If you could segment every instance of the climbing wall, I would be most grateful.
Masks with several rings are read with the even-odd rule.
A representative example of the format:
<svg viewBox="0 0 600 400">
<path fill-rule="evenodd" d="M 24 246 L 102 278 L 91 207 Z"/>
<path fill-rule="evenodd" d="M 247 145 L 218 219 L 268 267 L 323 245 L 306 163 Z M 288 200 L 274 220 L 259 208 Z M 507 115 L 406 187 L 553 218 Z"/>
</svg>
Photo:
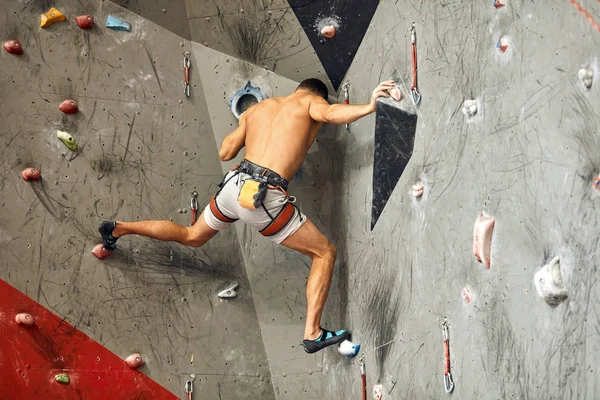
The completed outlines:
<svg viewBox="0 0 600 400">
<path fill-rule="evenodd" d="M 195 373 L 194 388 L 198 398 L 274 398 L 269 373 L 269 368 L 239 246 L 234 232 L 224 232 L 202 250 L 133 237 L 120 240 L 118 250 L 102 262 L 90 253 L 99 240 L 97 225 L 102 220 L 169 219 L 184 224 L 191 223 L 190 192 L 197 190 L 202 208 L 217 185 L 222 175 L 196 61 L 192 54 L 191 97 L 183 96 L 183 52 L 193 48 L 191 43 L 132 12 L 108 1 L 59 1 L 52 4 L 69 18 L 42 30 L 39 26 L 41 9 L 38 2 L 0 1 L 5 12 L 0 15 L 3 41 L 16 38 L 23 44 L 23 56 L 0 52 L 0 172 L 0 250 L 0 278 L 119 357 L 139 352 L 147 363 L 140 371 L 177 397 L 184 398 L 184 382 Z M 0 370 L 13 372 L 18 368 L 8 341 L 0 346 Z M 77 361 L 79 354 L 60 354 L 75 345 L 57 346 L 43 356 L 51 358 L 40 366 L 56 366 L 55 358 Z M 234 279 L 240 283 L 239 296 L 232 301 L 220 301 L 215 294 Z M 113 31 L 104 27 L 109 14 L 131 23 L 131 32 Z M 57 128 L 72 134 L 78 148 L 74 153 L 55 137 Z M 94 15 L 95 27 L 84 31 L 77 26 L 73 17 L 86 13 Z M 58 109 L 62 101 L 70 98 L 78 102 L 79 112 L 69 116 Z M 24 181 L 20 174 L 27 166 L 41 169 L 41 181 Z M 22 381 L 14 380 L 13 385 L 26 384 L 37 376 L 47 376 L 49 371 L 29 372 Z M 0 304 L 0 314 L 15 333 L 14 316 L 6 315 L 8 309 Z M 78 367 L 65 361 L 58 364 L 67 371 Z M 75 379 L 70 385 L 72 393 L 80 392 Z M 0 394 L 1 399 L 17 399 L 9 392 Z M 49 388 L 44 398 L 65 398 L 50 396 L 56 392 Z"/>
<path fill-rule="evenodd" d="M 600 266 L 599 193 L 592 185 L 600 170 L 600 86 L 598 80 L 600 32 L 568 1 L 532 2 L 507 0 L 504 7 L 495 8 L 492 0 L 443 2 L 381 1 L 346 78 L 350 80 L 351 98 L 363 103 L 378 82 L 400 71 L 399 85 L 405 99 L 398 103 L 386 98 L 376 114 L 353 126 L 351 134 L 338 133 L 334 161 L 340 179 L 334 184 L 338 214 L 330 226 L 341 254 L 341 267 L 337 271 L 336 316 L 363 342 L 369 394 L 376 383 L 383 384 L 383 399 L 502 398 L 597 399 L 600 374 L 594 354 L 600 349 L 599 320 L 595 307 L 600 299 L 600 289 L 596 283 Z M 407 126 L 392 126 L 405 113 L 416 115 L 417 123 L 413 153 L 371 233 L 372 205 L 382 182 L 375 180 L 374 165 Z M 324 393 L 333 398 L 360 398 L 360 377 L 357 363 L 332 362 Z M 473 253 L 474 224 L 482 212 L 496 219 L 492 233 L 490 269 L 477 261 Z M 538 293 L 539 279 L 553 279 L 536 273 L 558 255 L 564 289 L 555 288 L 548 304 Z M 417 35 L 418 87 L 423 99 L 417 108 L 411 100 L 411 43 L 409 29 L 414 20 Z M 444 389 L 444 349 L 441 326 L 445 320 L 449 329 L 450 370 L 455 386 L 451 396 Z M 583 67 L 595 73 L 591 88 L 587 89 L 577 75 Z M 579 2 L 598 22 L 600 3 L 593 0 Z M 463 109 L 465 100 L 476 100 L 477 114 Z M 476 250 L 488 253 L 479 241 L 490 231 L 481 226 Z M 421 197 L 412 196 L 416 182 L 425 187 Z M 388 128 L 387 137 L 380 137 L 379 126 Z M 496 45 L 502 39 L 508 46 L 504 51 Z M 392 105 L 402 112 L 389 112 Z"/>
<path fill-rule="evenodd" d="M 383 399 L 484 398 L 596 399 L 600 377 L 594 356 L 600 349 L 597 281 L 599 261 L 600 155 L 599 33 L 600 1 L 553 0 L 543 3 L 517 0 L 433 2 L 380 0 L 358 5 L 340 1 L 230 0 L 226 1 L 100 0 L 0 0 L 1 40 L 19 39 L 25 53 L 19 57 L 0 49 L 0 278 L 29 298 L 21 304 L 39 304 L 118 358 L 140 352 L 147 363 L 139 371 L 175 396 L 184 398 L 184 383 L 194 374 L 194 399 L 360 399 L 361 381 L 357 359 L 346 359 L 333 348 L 309 356 L 301 349 L 306 303 L 304 295 L 311 260 L 272 243 L 239 222 L 199 249 L 133 237 L 119 241 L 119 250 L 101 262 L 92 256 L 99 220 L 169 219 L 186 225 L 190 222 L 190 193 L 196 189 L 203 208 L 224 174 L 240 159 L 220 164 L 217 154 L 219 143 L 238 124 L 229 107 L 229 100 L 249 81 L 269 96 L 287 95 L 305 78 L 318 77 L 328 84 L 332 101 L 343 102 L 343 82 L 349 82 L 350 103 L 365 103 L 379 81 L 394 77 L 404 98 L 379 100 L 376 113 L 345 127 L 325 126 L 290 187 L 299 207 L 338 247 L 335 278 L 323 319 L 324 328 L 347 328 L 362 345 L 369 398 L 374 384 L 381 384 Z M 54 349 L 27 376 L 49 376 L 57 369 L 71 369 Z M 7 345 L 0 345 L 0 367 L 18 379 L 23 371 Z M 5 335 L 30 333 L 13 322 L 14 304 L 0 308 Z M 69 19 L 40 30 L 38 15 L 55 5 Z M 412 100 L 413 74 L 410 26 L 415 22 L 419 105 Z M 445 359 L 442 325 L 448 329 L 449 371 L 455 385 L 451 395 L 444 390 Z M 233 280 L 241 283 L 237 299 L 219 300 L 215 294 Z M 131 32 L 107 30 L 104 25 L 109 14 L 132 24 Z M 190 98 L 183 94 L 183 51 L 190 51 Z M 93 13 L 96 23 L 90 31 L 79 30 L 73 17 Z M 74 153 L 56 138 L 56 129 L 69 132 L 79 147 Z M 78 101 L 79 113 L 67 116 L 57 109 L 65 98 Z M 19 175 L 27 166 L 41 169 L 41 181 L 24 181 Z"/>
</svg>

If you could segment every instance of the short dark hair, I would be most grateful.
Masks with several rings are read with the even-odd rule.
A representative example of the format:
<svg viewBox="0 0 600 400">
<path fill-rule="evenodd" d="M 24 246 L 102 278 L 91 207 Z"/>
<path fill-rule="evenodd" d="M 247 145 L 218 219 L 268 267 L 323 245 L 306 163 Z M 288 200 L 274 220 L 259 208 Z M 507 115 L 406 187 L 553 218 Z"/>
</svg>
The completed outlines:
<svg viewBox="0 0 600 400">
<path fill-rule="evenodd" d="M 296 90 L 303 89 L 317 94 L 327 100 L 328 98 L 328 91 L 327 87 L 321 80 L 313 78 L 309 78 L 311 79 L 306 79 L 301 82 L 298 86 Z"/>
</svg>

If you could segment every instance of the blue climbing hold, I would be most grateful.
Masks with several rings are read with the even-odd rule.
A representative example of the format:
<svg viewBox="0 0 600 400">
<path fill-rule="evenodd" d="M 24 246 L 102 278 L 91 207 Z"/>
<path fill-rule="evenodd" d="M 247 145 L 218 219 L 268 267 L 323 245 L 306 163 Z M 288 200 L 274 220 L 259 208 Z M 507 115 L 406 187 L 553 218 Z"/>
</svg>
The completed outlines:
<svg viewBox="0 0 600 400">
<path fill-rule="evenodd" d="M 130 32 L 131 31 L 131 27 L 130 23 L 127 22 L 115 17 L 111 15 L 109 15 L 106 22 L 106 27 L 115 30 L 126 31 Z"/>
<path fill-rule="evenodd" d="M 241 115 L 248 107 L 261 101 L 269 97 L 258 87 L 253 86 L 249 80 L 242 89 L 238 90 L 230 101 L 230 107 L 232 112 L 237 119 L 239 119 Z"/>
</svg>

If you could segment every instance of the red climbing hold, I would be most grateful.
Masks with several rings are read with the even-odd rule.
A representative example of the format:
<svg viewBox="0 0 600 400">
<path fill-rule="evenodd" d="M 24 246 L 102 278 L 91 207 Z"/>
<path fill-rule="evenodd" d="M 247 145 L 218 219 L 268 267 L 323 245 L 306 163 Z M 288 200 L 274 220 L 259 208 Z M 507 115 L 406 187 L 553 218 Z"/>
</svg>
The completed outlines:
<svg viewBox="0 0 600 400">
<path fill-rule="evenodd" d="M 78 112 L 78 106 L 76 101 L 75 100 L 67 99 L 62 102 L 59 107 L 59 110 L 66 114 L 74 114 Z"/>
<path fill-rule="evenodd" d="M 39 169 L 33 168 L 28 168 L 24 170 L 23 170 L 21 174 L 21 176 L 25 181 L 34 180 L 32 181 L 37 181 L 40 179 L 41 173 Z"/>
<path fill-rule="evenodd" d="M 505 37 L 501 37 L 503 38 L 500 38 L 496 46 L 498 48 L 501 53 L 505 53 L 507 50 L 509 46 L 509 42 L 507 38 Z"/>
<path fill-rule="evenodd" d="M 501 0 L 494 0 L 494 7 L 496 8 L 500 8 L 505 6 L 505 2 Z"/>
<path fill-rule="evenodd" d="M 21 43 L 17 40 L 11 40 L 4 43 L 4 47 L 6 51 L 12 54 L 18 55 L 22 55 L 23 51 Z"/>
<path fill-rule="evenodd" d="M 468 287 L 464 287 L 462 290 L 462 296 L 463 298 L 466 303 L 470 303 L 472 299 L 472 294 L 469 288 Z"/>
<path fill-rule="evenodd" d="M 330 39 L 334 37 L 336 33 L 336 29 L 335 26 L 331 25 L 326 25 L 328 26 L 324 26 L 321 30 L 321 34 L 325 37 Z"/>
<path fill-rule="evenodd" d="M 94 20 L 92 15 L 82 15 L 75 17 L 75 18 L 77 25 L 82 29 L 89 29 L 93 28 Z"/>
<path fill-rule="evenodd" d="M 99 244 L 94 247 L 92 253 L 95 257 L 99 259 L 103 259 L 109 256 L 112 252 L 113 251 L 104 249 L 103 244 Z"/>
<path fill-rule="evenodd" d="M 34 320 L 32 316 L 30 314 L 24 313 L 20 313 L 15 316 L 16 323 L 20 325 L 31 326 L 34 324 Z"/>
<path fill-rule="evenodd" d="M 137 353 L 134 353 L 126 358 L 125 361 L 130 368 L 135 369 L 136 369 L 144 365 L 144 362 L 141 355 Z"/>
<path fill-rule="evenodd" d="M 473 253 L 477 260 L 485 265 L 489 269 L 491 265 L 491 248 L 492 236 L 495 223 L 495 218 L 489 216 L 483 213 L 481 213 L 476 221 L 474 226 L 473 249 Z"/>
<path fill-rule="evenodd" d="M 599 175 L 595 177 L 592 182 L 592 188 L 596 190 L 596 192 L 600 194 L 600 175 Z"/>
</svg>

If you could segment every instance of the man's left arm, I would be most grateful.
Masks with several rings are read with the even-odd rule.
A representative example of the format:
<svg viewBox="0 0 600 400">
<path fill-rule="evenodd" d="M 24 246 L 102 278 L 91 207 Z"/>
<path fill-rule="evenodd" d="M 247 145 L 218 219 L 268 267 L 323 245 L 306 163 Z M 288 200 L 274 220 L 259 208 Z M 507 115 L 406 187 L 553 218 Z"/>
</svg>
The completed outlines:
<svg viewBox="0 0 600 400">
<path fill-rule="evenodd" d="M 236 157 L 241 149 L 245 146 L 246 132 L 246 113 L 243 113 L 240 118 L 240 122 L 238 127 L 223 140 L 221 147 L 219 151 L 219 157 L 221 161 L 227 161 L 231 160 Z"/>
</svg>

